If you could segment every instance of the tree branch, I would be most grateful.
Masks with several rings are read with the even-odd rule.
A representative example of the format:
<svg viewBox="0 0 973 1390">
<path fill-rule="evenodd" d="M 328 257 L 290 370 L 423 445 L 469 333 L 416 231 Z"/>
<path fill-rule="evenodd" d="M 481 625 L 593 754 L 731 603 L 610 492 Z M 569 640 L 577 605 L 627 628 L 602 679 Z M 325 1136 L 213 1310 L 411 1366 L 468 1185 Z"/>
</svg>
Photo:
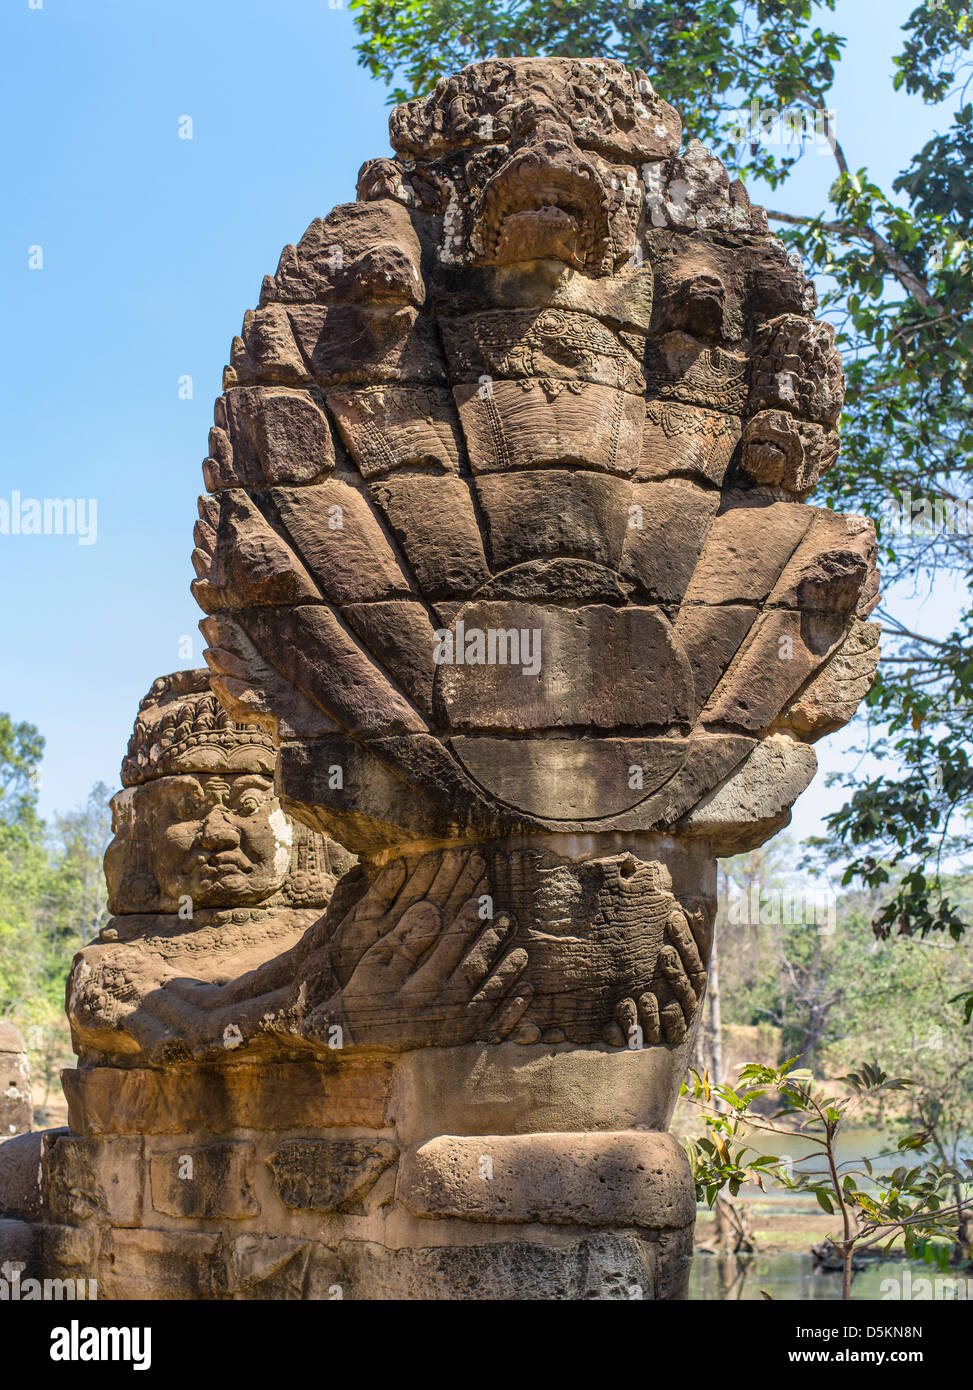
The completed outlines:
<svg viewBox="0 0 973 1390">
<path fill-rule="evenodd" d="M 930 294 L 916 274 L 898 254 L 888 240 L 870 226 L 859 227 L 843 221 L 821 221 L 819 225 L 823 230 L 847 243 L 858 240 L 870 245 L 884 256 L 892 272 L 900 283 L 917 301 L 925 309 L 934 309 L 942 313 L 943 305 Z M 803 215 L 799 216 L 775 210 L 767 209 L 767 217 L 790 225 L 799 226 L 816 221 L 814 217 Z"/>
</svg>

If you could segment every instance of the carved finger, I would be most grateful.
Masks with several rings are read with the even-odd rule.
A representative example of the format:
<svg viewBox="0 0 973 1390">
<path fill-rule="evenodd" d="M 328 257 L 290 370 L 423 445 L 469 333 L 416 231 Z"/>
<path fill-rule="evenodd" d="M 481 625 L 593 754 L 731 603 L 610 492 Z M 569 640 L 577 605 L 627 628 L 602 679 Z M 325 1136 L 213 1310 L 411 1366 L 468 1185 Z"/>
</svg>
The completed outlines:
<svg viewBox="0 0 973 1390">
<path fill-rule="evenodd" d="M 414 903 L 429 897 L 438 905 L 443 901 L 443 897 L 436 894 L 434 886 L 442 873 L 448 876 L 456 871 L 455 866 L 456 852 L 448 852 L 442 855 L 436 852 L 430 852 L 422 857 L 403 884 L 394 904 L 394 910 L 401 913 L 406 910 Z"/>
<path fill-rule="evenodd" d="M 711 955 L 713 935 L 713 919 L 706 910 L 702 909 L 691 912 L 686 911 L 687 920 L 702 961 L 706 963 Z"/>
<path fill-rule="evenodd" d="M 354 906 L 342 925 L 374 920 L 386 916 L 401 890 L 407 878 L 407 869 L 404 860 L 398 859 L 387 865 L 381 870 L 362 897 Z"/>
<path fill-rule="evenodd" d="M 476 1012 L 488 1014 L 506 995 L 526 967 L 528 959 L 527 952 L 522 948 L 515 948 L 506 955 L 470 1002 L 470 1008 Z"/>
<path fill-rule="evenodd" d="M 626 997 L 619 1001 L 615 1009 L 615 1019 L 624 1036 L 626 1046 L 631 1047 L 633 1040 L 637 1039 L 639 1026 L 636 1006 L 633 999 Z"/>
<path fill-rule="evenodd" d="M 415 984 L 431 991 L 447 990 L 456 983 L 457 968 L 483 925 L 478 915 L 477 899 L 469 899 L 464 905 L 460 913 L 449 921 L 448 927 L 440 933 L 440 939 L 416 978 Z M 462 998 L 468 998 L 472 990 L 463 982 L 460 993 Z"/>
<path fill-rule="evenodd" d="M 658 1000 L 652 992 L 646 992 L 638 999 L 638 1011 L 643 1030 L 644 1041 L 649 1044 L 658 1044 L 661 1039 L 661 1029 Z"/>
<path fill-rule="evenodd" d="M 341 956 L 354 961 L 360 960 L 376 943 L 387 928 L 391 905 L 406 879 L 407 871 L 404 861 L 396 860 L 384 867 L 362 896 L 349 911 L 335 930 L 332 945 L 340 946 Z M 321 923 L 328 921 L 326 914 Z"/>
<path fill-rule="evenodd" d="M 485 862 L 480 853 L 471 853 L 462 865 L 454 883 L 442 907 L 444 918 L 449 922 L 461 912 L 467 900 L 472 897 L 478 897 L 487 892 L 488 886 L 484 878 Z"/>
<path fill-rule="evenodd" d="M 692 1017 L 697 1007 L 697 999 L 678 952 L 672 946 L 664 946 L 659 952 L 659 965 L 666 980 L 688 1019 Z"/>
<path fill-rule="evenodd" d="M 416 872 L 417 883 L 426 882 L 422 895 L 432 900 L 441 908 L 445 907 L 454 886 L 462 871 L 468 857 L 468 852 L 461 849 L 451 849 L 439 854 L 432 852 L 421 860 Z M 427 879 L 427 874 L 420 872 L 427 860 L 433 861 L 431 866 L 434 870 L 431 879 Z M 411 883 L 405 889 L 406 896 L 412 897 L 413 889 Z"/>
<path fill-rule="evenodd" d="M 518 988 L 511 997 L 506 1000 L 493 1019 L 490 1042 L 501 1042 L 508 1038 L 521 1021 L 533 998 L 534 992 L 533 986 L 528 983 Z"/>
<path fill-rule="evenodd" d="M 681 1007 L 678 1003 L 672 1002 L 664 1007 L 661 1012 L 660 1018 L 663 1035 L 666 1043 L 679 1043 L 686 1037 L 687 1029 L 686 1020 Z"/>
<path fill-rule="evenodd" d="M 499 917 L 484 928 L 464 957 L 454 974 L 465 980 L 471 991 L 475 991 L 480 985 L 493 967 L 505 942 L 509 939 L 512 931 L 512 921 L 507 915 Z M 472 900 L 479 924 L 478 910 L 476 906 L 477 900 Z"/>
<path fill-rule="evenodd" d="M 209 986 L 203 989 L 200 1003 L 204 1006 L 198 1009 L 167 981 L 163 980 L 139 1001 L 139 1006 L 125 1020 L 126 1030 L 134 1036 L 143 1024 L 150 1030 L 158 1023 L 164 1024 L 167 1036 L 171 1039 L 185 1037 L 194 1032 L 214 1037 L 219 1036 L 219 1025 L 215 1023 L 205 1007 L 210 1001 L 210 993 L 217 990 L 215 986 Z"/>
<path fill-rule="evenodd" d="M 410 907 L 393 930 L 377 945 L 376 954 L 379 950 L 387 957 L 388 975 L 388 991 L 393 990 L 415 972 L 417 966 L 440 936 L 442 929 L 442 919 L 434 903 L 421 900 Z"/>
<path fill-rule="evenodd" d="M 688 976 L 702 973 L 704 968 L 697 945 L 684 912 L 680 909 L 673 909 L 667 920 L 666 933 L 677 949 Z"/>
</svg>

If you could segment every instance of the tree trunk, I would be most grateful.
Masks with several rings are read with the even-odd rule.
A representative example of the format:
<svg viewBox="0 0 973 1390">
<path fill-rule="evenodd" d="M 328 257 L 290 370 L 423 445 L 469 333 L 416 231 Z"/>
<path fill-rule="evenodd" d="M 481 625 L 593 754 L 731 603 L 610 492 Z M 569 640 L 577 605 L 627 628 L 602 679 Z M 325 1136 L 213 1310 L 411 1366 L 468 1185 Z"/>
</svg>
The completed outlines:
<svg viewBox="0 0 973 1390">
<path fill-rule="evenodd" d="M 754 1252 L 755 1242 L 749 1217 L 744 1207 L 735 1204 L 721 1193 L 714 1205 L 715 1244 L 718 1249 L 724 1249 L 733 1254 Z"/>
</svg>

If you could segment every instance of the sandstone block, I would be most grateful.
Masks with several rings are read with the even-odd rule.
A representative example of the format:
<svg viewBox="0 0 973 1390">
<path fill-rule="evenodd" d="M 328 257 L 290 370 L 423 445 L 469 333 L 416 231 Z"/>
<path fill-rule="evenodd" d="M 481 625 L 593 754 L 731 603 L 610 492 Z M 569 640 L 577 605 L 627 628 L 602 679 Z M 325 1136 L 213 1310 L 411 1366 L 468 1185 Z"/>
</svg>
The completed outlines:
<svg viewBox="0 0 973 1390">
<path fill-rule="evenodd" d="M 322 1298 L 339 1296 L 346 1300 L 403 1301 L 514 1301 L 641 1300 L 655 1297 L 655 1258 L 650 1245 L 634 1236 L 606 1233 L 561 1246 L 518 1240 L 464 1245 L 390 1249 L 371 1243 L 340 1242 L 333 1253 L 321 1250 L 312 1269 L 313 1295 Z"/>
<path fill-rule="evenodd" d="M 236 1129 L 272 1130 L 294 1128 L 326 1128 L 349 1125 L 384 1127 L 393 1066 L 388 1059 L 359 1064 L 344 1058 L 338 1066 L 311 1059 L 300 1063 L 269 1062 L 261 1065 L 125 1070 L 101 1067 L 63 1073 L 73 1130 L 96 1134 L 221 1133 Z"/>
<path fill-rule="evenodd" d="M 344 1212 L 360 1209 L 363 1200 L 385 1170 L 395 1163 L 399 1150 L 387 1140 L 329 1140 L 308 1138 L 284 1141 L 268 1159 L 281 1201 L 291 1209 L 330 1212 Z"/>
<path fill-rule="evenodd" d="M 677 1142 L 671 1135 L 628 1132 L 586 1134 L 573 1133 L 461 1137 L 444 1135 L 402 1155 L 396 1195 L 418 1216 L 509 1223 L 535 1222 L 595 1226 L 634 1226 L 659 1230 L 690 1226 L 695 1216 L 695 1194 L 687 1160 Z"/>
<path fill-rule="evenodd" d="M 24 1040 L 18 1030 L 10 1023 L 3 1021 L 0 1025 L 0 1140 L 32 1129 L 33 1119 L 29 1066 Z"/>
<path fill-rule="evenodd" d="M 255 1159 L 255 1148 L 251 1142 L 222 1140 L 201 1146 L 182 1146 L 152 1153 L 150 1159 L 152 1205 L 157 1212 L 176 1217 L 240 1219 L 259 1214 L 260 1208 L 253 1187 Z"/>
<path fill-rule="evenodd" d="M 108 1231 L 99 1260 L 99 1296 L 106 1299 L 131 1298 L 137 1289 L 140 1299 L 178 1301 L 219 1298 L 224 1294 L 227 1280 L 221 1238 L 218 1234 L 177 1232 L 141 1228 Z"/>
<path fill-rule="evenodd" d="M 73 1224 L 100 1217 L 119 1227 L 135 1227 L 141 1223 L 145 1171 L 143 1139 L 134 1137 L 92 1138 L 63 1133 L 51 1143 L 48 1159 L 48 1202 L 53 1213 L 66 1223 Z"/>
<path fill-rule="evenodd" d="M 64 1131 L 50 1130 L 21 1134 L 0 1141 L 0 1216 L 17 1217 L 28 1220 L 36 1218 L 41 1212 L 45 1198 L 44 1166 L 46 1157 L 45 1149 L 51 1137 Z"/>
</svg>

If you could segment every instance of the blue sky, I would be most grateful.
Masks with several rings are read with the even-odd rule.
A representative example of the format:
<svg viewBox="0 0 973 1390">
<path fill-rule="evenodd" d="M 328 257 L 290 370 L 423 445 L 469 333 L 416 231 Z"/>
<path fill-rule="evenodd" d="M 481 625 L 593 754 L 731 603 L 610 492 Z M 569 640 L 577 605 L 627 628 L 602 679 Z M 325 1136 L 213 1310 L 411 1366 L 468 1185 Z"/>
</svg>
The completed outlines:
<svg viewBox="0 0 973 1390">
<path fill-rule="evenodd" d="M 3 631 L 0 708 L 37 724 L 47 741 L 41 802 L 45 815 L 78 804 L 98 778 L 114 786 L 139 699 L 157 675 L 202 661 L 197 608 L 189 592 L 191 535 L 212 408 L 233 335 L 283 248 L 336 203 L 352 200 L 359 165 L 388 149 L 385 91 L 355 65 L 349 12 L 322 0 L 121 0 L 5 0 L 0 17 L 0 108 L 3 113 L 5 213 L 0 231 L 0 270 L 8 328 L 0 346 L 4 395 L 0 496 L 96 498 L 98 542 L 81 546 L 73 536 L 0 536 Z M 949 115 L 890 90 L 891 58 L 914 0 L 840 0 L 837 25 L 850 39 L 833 102 L 847 158 L 886 183 Z M 796 212 L 818 208 L 835 173 L 831 159 L 810 152 L 787 190 L 759 199 Z M 960 597 L 942 587 L 896 606 L 928 631 L 944 628 Z M 841 801 L 819 778 L 794 813 L 797 835 L 816 830 L 823 810 Z M 822 771 L 849 766 L 860 728 L 818 745 Z M 29 248 L 40 246 L 44 268 L 29 269 Z M 180 399 L 180 378 L 192 377 L 193 399 Z M 179 139 L 180 119 L 192 117 L 192 139 Z"/>
</svg>

